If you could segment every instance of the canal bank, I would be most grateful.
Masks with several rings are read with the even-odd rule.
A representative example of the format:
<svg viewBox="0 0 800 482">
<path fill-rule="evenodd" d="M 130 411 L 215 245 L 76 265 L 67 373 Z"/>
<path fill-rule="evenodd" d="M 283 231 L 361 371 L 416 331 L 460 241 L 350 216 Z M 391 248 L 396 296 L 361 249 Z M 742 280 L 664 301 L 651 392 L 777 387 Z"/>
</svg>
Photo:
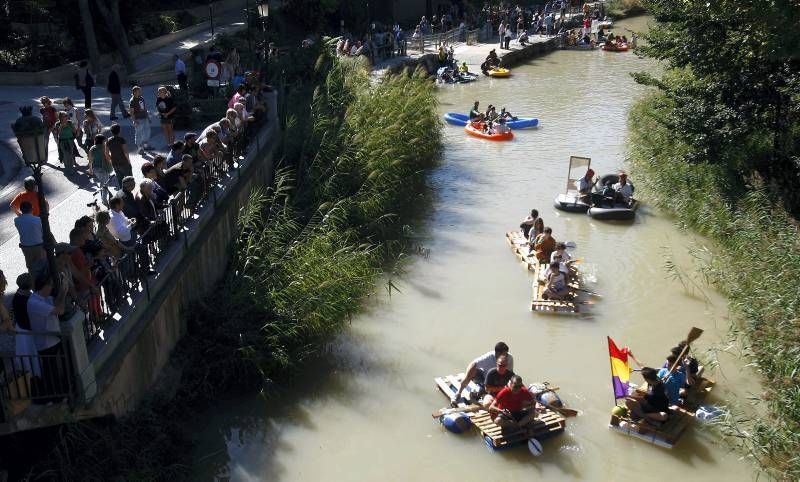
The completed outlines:
<svg viewBox="0 0 800 482">
<path fill-rule="evenodd" d="M 612 398 L 606 335 L 631 348 L 644 363 L 657 366 L 692 324 L 705 330 L 694 352 L 720 368 L 712 373 L 719 383 L 709 401 L 742 400 L 760 389 L 751 372 L 736 358 L 713 348 L 727 339 L 728 314 L 726 300 L 708 288 L 685 288 L 663 268 L 669 261 L 685 271 L 693 267 L 686 248 L 705 245 L 705 239 L 677 231 L 670 218 L 645 205 L 633 225 L 600 223 L 581 215 L 565 214 L 550 208 L 554 195 L 563 190 L 569 155 L 588 155 L 599 175 L 625 166 L 626 115 L 633 100 L 644 91 L 631 80 L 629 72 L 656 68 L 631 53 L 563 51 L 540 57 L 516 68 L 511 79 L 481 79 L 473 84 L 438 87 L 439 113 L 467 110 L 476 99 L 541 119 L 539 130 L 519 132 L 511 143 L 492 143 L 466 137 L 462 128 L 445 127 L 443 160 L 431 177 L 432 205 L 416 235 L 428 256 L 412 259 L 401 276 L 390 277 L 399 291 L 377 293 L 343 334 L 330 343 L 319 361 L 308 364 L 292 385 L 265 399 L 257 394 L 227 402 L 209 414 L 195 458 L 196 480 L 319 480 L 342 481 L 383 480 L 530 480 L 532 475 L 543 481 L 602 480 L 752 480 L 752 467 L 720 445 L 714 433 L 696 425 L 671 452 L 607 430 Z M 500 339 L 510 344 L 516 371 L 528 381 L 548 381 L 561 387 L 560 395 L 568 405 L 583 412 L 569 421 L 564 436 L 544 442 L 544 456 L 535 459 L 524 449 L 491 455 L 474 433 L 454 436 L 432 421 L 429 414 L 447 403 L 434 387 L 433 377 L 460 372 L 472 358 L 489 350 Z M 574 253 L 597 280 L 590 288 L 604 295 L 580 318 L 551 318 L 529 312 L 531 278 L 512 255 L 503 234 L 516 227 L 531 208 L 538 208 L 558 240 L 576 241 Z M 625 25 L 634 30 L 646 28 L 643 22 Z"/>
<path fill-rule="evenodd" d="M 459 63 L 466 62 L 471 72 L 480 72 L 480 66 L 492 50 L 496 51 L 501 61 L 501 66 L 508 68 L 514 67 L 540 56 L 556 50 L 560 44 L 559 38 L 555 36 L 537 35 L 531 35 L 529 45 L 521 46 L 515 40 L 510 45 L 510 49 L 502 49 L 498 43 L 481 43 L 473 45 L 461 44 L 453 46 L 454 52 L 454 57 Z M 396 73 L 406 69 L 414 70 L 421 66 L 429 75 L 435 75 L 440 65 L 437 52 L 406 57 L 394 57 L 376 65 L 374 69 L 375 75 L 382 75 L 387 72 Z"/>
</svg>

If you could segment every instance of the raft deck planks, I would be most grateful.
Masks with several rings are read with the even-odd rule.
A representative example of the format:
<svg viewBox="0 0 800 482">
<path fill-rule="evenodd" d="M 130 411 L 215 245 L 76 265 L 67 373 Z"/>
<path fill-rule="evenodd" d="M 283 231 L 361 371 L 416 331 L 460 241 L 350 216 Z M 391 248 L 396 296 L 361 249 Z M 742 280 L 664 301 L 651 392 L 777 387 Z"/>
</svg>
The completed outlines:
<svg viewBox="0 0 800 482">
<path fill-rule="evenodd" d="M 480 410 L 473 412 L 465 412 L 470 418 L 473 423 L 479 430 L 484 440 L 491 448 L 499 450 L 527 442 L 529 438 L 534 437 L 540 439 L 544 439 L 563 432 L 566 426 L 566 419 L 558 413 L 546 408 L 545 411 L 540 413 L 535 421 L 523 430 L 517 430 L 513 431 L 505 430 L 494 422 L 493 417 L 485 410 Z M 465 374 L 460 374 L 434 378 L 436 386 L 448 400 L 452 399 L 455 395 Z M 480 387 L 471 380 L 463 392 L 479 393 Z M 468 405 L 461 401 L 458 406 L 463 408 Z M 469 399 L 469 395 L 464 397 Z"/>
<path fill-rule="evenodd" d="M 642 422 L 635 422 L 629 418 L 612 416 L 609 427 L 621 433 L 638 438 L 650 443 L 667 448 L 672 448 L 695 418 L 695 412 L 706 396 L 713 388 L 715 381 L 702 377 L 687 394 L 684 406 L 672 408 L 670 416 L 664 424 L 657 426 Z M 625 422 L 623 427 L 620 422 Z"/>
<path fill-rule="evenodd" d="M 506 233 L 506 237 L 515 255 L 526 265 L 527 269 L 534 271 L 538 265 L 538 261 L 535 256 L 531 251 L 527 240 L 520 231 L 514 231 Z"/>
</svg>

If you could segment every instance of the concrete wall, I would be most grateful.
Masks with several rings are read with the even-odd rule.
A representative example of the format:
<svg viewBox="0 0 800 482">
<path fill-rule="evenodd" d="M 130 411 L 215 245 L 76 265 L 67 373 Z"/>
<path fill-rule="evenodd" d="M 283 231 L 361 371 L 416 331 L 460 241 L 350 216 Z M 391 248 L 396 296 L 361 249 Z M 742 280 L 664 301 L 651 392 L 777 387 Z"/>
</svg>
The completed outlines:
<svg viewBox="0 0 800 482">
<path fill-rule="evenodd" d="M 105 343 L 94 345 L 90 353 L 97 379 L 97 397 L 84 409 L 79 411 L 78 418 L 108 414 L 120 415 L 134 408 L 152 386 L 166 364 L 174 347 L 186 331 L 185 316 L 187 308 L 199 299 L 213 300 L 213 288 L 224 274 L 228 264 L 231 243 L 236 235 L 236 220 L 240 206 L 246 203 L 251 188 L 271 182 L 273 174 L 272 157 L 280 135 L 276 125 L 276 104 L 274 94 L 271 103 L 270 125 L 261 132 L 259 143 L 262 147 L 262 155 L 256 156 L 255 145 L 250 148 L 251 155 L 236 178 L 219 191 L 216 202 L 210 202 L 183 241 L 174 243 L 158 265 L 159 276 L 150 282 L 151 299 L 148 303 L 143 293 L 135 311 L 129 314 L 125 321 L 108 333 Z"/>
</svg>

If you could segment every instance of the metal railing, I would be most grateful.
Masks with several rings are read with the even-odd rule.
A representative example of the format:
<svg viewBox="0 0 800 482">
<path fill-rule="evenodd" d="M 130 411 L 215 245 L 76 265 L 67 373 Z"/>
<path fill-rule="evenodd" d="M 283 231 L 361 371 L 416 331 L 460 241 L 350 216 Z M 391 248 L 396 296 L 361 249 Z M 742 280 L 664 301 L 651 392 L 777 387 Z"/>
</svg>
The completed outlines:
<svg viewBox="0 0 800 482">
<path fill-rule="evenodd" d="M 257 132 L 262 122 L 242 133 L 235 139 L 230 140 L 227 149 L 218 151 L 206 162 L 197 162 L 185 189 L 172 195 L 166 205 L 157 208 L 155 220 L 151 220 L 146 226 L 138 226 L 136 246 L 116 260 L 112 258 L 96 259 L 93 268 L 99 291 L 90 295 L 84 329 L 87 346 L 102 336 L 103 330 L 122 319 L 122 310 L 134 306 L 136 297 L 143 296 L 148 302 L 151 298 L 149 273 L 155 269 L 162 256 L 172 244 L 179 242 L 187 246 L 187 232 L 190 224 L 204 206 L 217 203 L 217 194 L 239 169 L 251 139 Z"/>
<path fill-rule="evenodd" d="M 440 45 L 449 44 L 453 44 L 465 41 L 464 36 L 467 30 L 458 27 L 445 32 L 421 35 L 415 39 L 414 37 L 407 39 L 407 49 L 417 51 L 415 52 L 424 53 L 429 50 L 437 50 Z"/>
<path fill-rule="evenodd" d="M 19 330 L 13 333 L 17 351 L 13 354 L 0 354 L 0 398 L 3 402 L 0 406 L 3 422 L 24 411 L 32 404 L 60 403 L 66 400 L 73 403 L 75 382 L 68 338 L 59 332 Z M 45 337 L 58 339 L 58 343 L 41 352 L 36 350 L 36 341 Z"/>
</svg>

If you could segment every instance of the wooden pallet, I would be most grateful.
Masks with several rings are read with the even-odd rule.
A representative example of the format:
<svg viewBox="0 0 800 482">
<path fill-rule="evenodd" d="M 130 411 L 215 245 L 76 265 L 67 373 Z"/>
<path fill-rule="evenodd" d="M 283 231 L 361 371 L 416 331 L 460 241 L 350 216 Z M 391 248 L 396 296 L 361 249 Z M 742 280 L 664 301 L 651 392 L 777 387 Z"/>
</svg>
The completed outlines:
<svg viewBox="0 0 800 482">
<path fill-rule="evenodd" d="M 637 422 L 625 417 L 612 416 L 609 427 L 623 434 L 635 437 L 650 443 L 667 448 L 671 448 L 677 443 L 684 432 L 695 419 L 695 412 L 706 396 L 713 388 L 715 381 L 705 378 L 701 378 L 686 395 L 686 401 L 683 407 L 672 406 L 669 419 L 658 427 L 642 421 Z"/>
<path fill-rule="evenodd" d="M 492 416 L 486 412 L 477 414 L 470 419 L 479 430 L 486 444 L 492 449 L 499 450 L 526 443 L 530 438 L 545 439 L 564 432 L 566 424 L 566 419 L 556 412 L 546 409 L 538 414 L 536 420 L 523 429 L 504 429 L 495 423 Z"/>
<path fill-rule="evenodd" d="M 541 440 L 563 432 L 566 425 L 566 419 L 558 413 L 545 408 L 545 411 L 539 414 L 536 421 L 531 424 L 524 430 L 516 430 L 510 431 L 499 426 L 495 423 L 492 416 L 485 410 L 481 410 L 465 413 L 479 430 L 486 444 L 492 449 L 499 450 L 526 443 L 528 439 L 534 437 Z M 452 400 L 465 375 L 463 372 L 459 374 L 435 378 L 435 382 L 438 389 L 448 400 Z M 468 401 L 470 397 L 468 393 L 477 393 L 481 388 L 471 381 L 462 393 Z M 467 408 L 467 403 L 462 402 L 457 405 L 462 408 Z"/>
<path fill-rule="evenodd" d="M 523 263 L 529 270 L 534 271 L 538 265 L 538 261 L 535 255 L 531 252 L 528 241 L 520 231 L 506 232 L 506 238 L 511 246 L 514 253 Z"/>
</svg>

